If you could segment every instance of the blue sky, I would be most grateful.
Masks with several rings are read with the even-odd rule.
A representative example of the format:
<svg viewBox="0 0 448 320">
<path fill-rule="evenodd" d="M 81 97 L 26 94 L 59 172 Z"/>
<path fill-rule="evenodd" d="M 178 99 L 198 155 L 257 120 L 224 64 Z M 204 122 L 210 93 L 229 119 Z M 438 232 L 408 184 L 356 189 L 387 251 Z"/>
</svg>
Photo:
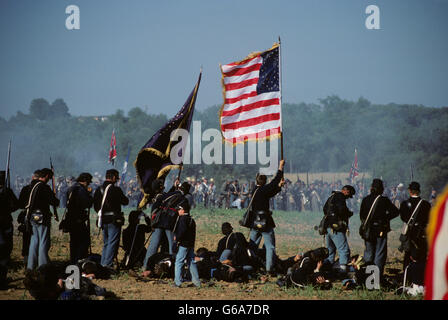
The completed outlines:
<svg viewBox="0 0 448 320">
<path fill-rule="evenodd" d="M 37 1 L 1 0 L 0 8 L 0 117 L 8 118 L 18 111 L 27 112 L 32 99 L 43 97 L 51 102 L 57 98 L 63 98 L 69 106 L 71 115 L 91 115 L 112 114 L 119 108 L 126 112 L 137 106 L 151 113 L 164 113 L 171 116 L 181 107 L 194 85 L 202 64 L 203 76 L 196 107 L 200 110 L 212 105 L 222 103 L 219 65 L 241 59 L 251 52 L 268 49 L 280 35 L 282 40 L 283 103 L 316 102 L 327 95 L 336 94 L 345 99 L 356 100 L 361 96 L 375 103 L 405 103 L 439 107 L 448 105 L 448 0 L 380 0 L 234 1 L 195 0 L 185 1 L 163 1 L 43 0 Z M 80 8 L 80 30 L 67 31 L 65 8 L 72 3 Z M 371 4 L 377 5 L 380 10 L 381 30 L 366 30 L 366 7 Z"/>
</svg>

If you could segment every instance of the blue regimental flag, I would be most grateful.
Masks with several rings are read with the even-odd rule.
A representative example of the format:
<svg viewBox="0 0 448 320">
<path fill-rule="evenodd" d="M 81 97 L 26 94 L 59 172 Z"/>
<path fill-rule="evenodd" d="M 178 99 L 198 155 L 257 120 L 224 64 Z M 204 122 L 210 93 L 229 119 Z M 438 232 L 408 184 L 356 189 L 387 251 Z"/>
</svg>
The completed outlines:
<svg viewBox="0 0 448 320">
<path fill-rule="evenodd" d="M 134 164 L 140 186 L 144 196 L 138 207 L 141 208 L 155 195 L 152 190 L 152 182 L 156 179 L 164 179 L 171 169 L 180 168 L 180 165 L 173 163 L 170 155 L 171 151 L 178 143 L 187 143 L 181 139 L 177 141 L 170 141 L 171 134 L 178 129 L 184 129 L 189 131 L 194 111 L 194 108 L 200 83 L 202 71 L 194 88 L 180 111 L 150 138 L 140 151 Z M 181 161 L 184 154 L 179 154 Z"/>
</svg>

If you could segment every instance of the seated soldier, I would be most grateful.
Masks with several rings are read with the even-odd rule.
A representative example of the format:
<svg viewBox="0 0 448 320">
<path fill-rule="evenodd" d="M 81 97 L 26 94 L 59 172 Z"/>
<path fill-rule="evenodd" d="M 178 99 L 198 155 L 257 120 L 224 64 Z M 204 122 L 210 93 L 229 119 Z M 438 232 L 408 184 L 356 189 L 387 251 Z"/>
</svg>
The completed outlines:
<svg viewBox="0 0 448 320">
<path fill-rule="evenodd" d="M 27 270 L 25 275 L 24 284 L 26 290 L 28 290 L 32 297 L 38 300 L 90 300 L 94 296 L 114 296 L 103 288 L 96 285 L 89 279 L 80 276 L 80 289 L 66 289 L 64 277 L 65 279 L 68 275 L 63 273 L 65 269 L 59 267 L 52 263 L 48 263 L 41 266 L 34 270 Z"/>
<path fill-rule="evenodd" d="M 257 265 L 254 260 L 254 252 L 249 248 L 249 244 L 243 234 L 239 232 L 233 232 L 233 229 L 230 223 L 224 222 L 222 225 L 222 232 L 225 236 L 219 241 L 217 249 L 217 255 L 219 256 L 219 260 L 222 264 L 233 266 L 234 268 L 241 267 L 242 271 L 248 275 L 255 270 Z"/>
<path fill-rule="evenodd" d="M 142 277 L 163 278 L 174 278 L 174 267 L 175 257 L 167 252 L 158 252 L 152 256 L 148 259 L 146 267 L 144 266 L 145 270 L 142 274 Z"/>
<path fill-rule="evenodd" d="M 233 262 L 228 259 L 222 260 L 224 261 L 219 261 L 218 256 L 215 252 L 208 251 L 208 249 L 202 247 L 197 250 L 195 259 L 198 270 L 199 276 L 201 279 L 208 280 L 214 278 L 219 281 L 234 282 L 247 282 L 248 278 L 247 272 L 243 268 L 243 266 L 233 266 Z M 231 257 L 231 254 L 228 256 Z"/>
<path fill-rule="evenodd" d="M 303 256 L 303 253 L 300 253 L 283 260 L 278 257 L 275 252 L 273 258 L 272 274 L 283 275 L 287 273 L 288 268 L 292 266 L 296 262 Z M 266 263 L 265 261 L 266 253 L 266 249 L 264 245 L 262 248 L 259 248 L 254 251 L 252 250 L 249 251 L 251 264 L 254 266 L 254 269 L 260 271 L 261 274 L 265 274 L 265 267 Z"/>
<path fill-rule="evenodd" d="M 288 271 L 287 275 L 276 282 L 280 286 L 292 286 L 303 287 L 307 285 L 312 285 L 321 289 L 331 289 L 331 282 L 325 278 L 324 273 L 320 270 L 323 264 L 324 259 L 328 258 L 328 248 L 322 247 L 317 249 L 306 252 Z"/>
<path fill-rule="evenodd" d="M 218 264 L 217 268 L 213 271 L 213 277 L 217 280 L 229 282 L 237 282 L 239 283 L 248 281 L 248 273 L 240 266 L 235 266 L 235 267 L 225 262 L 228 262 L 226 261 L 222 261 L 224 262 Z"/>
<path fill-rule="evenodd" d="M 287 275 L 288 269 L 290 268 L 302 258 L 304 254 L 302 253 L 297 253 L 296 255 L 289 257 L 288 258 L 283 260 L 281 259 L 277 256 L 275 256 L 274 263 L 274 270 L 279 274 Z"/>
<path fill-rule="evenodd" d="M 197 250 L 195 259 L 200 279 L 209 280 L 214 276 L 214 273 L 220 264 L 218 257 L 216 252 L 209 251 L 207 248 L 202 247 Z"/>
<path fill-rule="evenodd" d="M 92 255 L 84 259 L 78 261 L 78 266 L 83 276 L 90 279 L 106 279 L 104 280 L 110 279 L 111 274 L 111 270 L 101 265 L 100 260 L 101 262 L 101 255 Z"/>
<path fill-rule="evenodd" d="M 33 270 L 27 270 L 25 274 L 24 283 L 25 289 L 29 291 L 30 295 L 37 300 L 57 300 L 59 296 L 64 290 L 64 286 L 63 281 L 60 276 L 60 270 L 53 264 L 45 264 Z"/>
<path fill-rule="evenodd" d="M 367 277 L 367 276 L 371 274 L 366 274 L 366 269 L 367 265 L 364 260 L 362 255 L 356 254 L 350 258 L 350 262 L 347 265 L 347 278 L 342 279 L 342 285 L 344 290 L 351 290 L 364 285 Z M 333 279 L 337 279 L 340 274 L 338 271 L 338 267 L 331 269 L 328 272 L 332 275 Z"/>
<path fill-rule="evenodd" d="M 131 268 L 136 265 L 141 266 L 145 257 L 146 253 L 145 244 L 145 234 L 150 232 L 151 228 L 150 226 L 151 222 L 148 216 L 147 216 L 141 211 L 136 210 L 130 212 L 128 219 L 129 223 L 127 228 L 123 230 L 122 234 L 123 248 L 125 252 L 125 255 L 122 262 L 122 265 L 127 268 Z M 140 224 L 140 218 L 143 216 L 146 224 Z"/>
</svg>

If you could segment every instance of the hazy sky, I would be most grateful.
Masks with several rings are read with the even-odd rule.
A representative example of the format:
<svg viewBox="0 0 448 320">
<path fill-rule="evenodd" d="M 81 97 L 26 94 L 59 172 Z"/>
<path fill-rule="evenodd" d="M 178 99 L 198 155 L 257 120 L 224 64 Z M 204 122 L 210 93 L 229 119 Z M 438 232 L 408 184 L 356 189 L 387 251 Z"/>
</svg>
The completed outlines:
<svg viewBox="0 0 448 320">
<path fill-rule="evenodd" d="M 27 113 L 31 99 L 43 97 L 50 102 L 62 97 L 69 106 L 71 115 L 89 115 L 112 114 L 119 108 L 125 111 L 137 106 L 151 113 L 165 113 L 171 116 L 181 107 L 194 85 L 202 64 L 203 76 L 196 107 L 200 109 L 222 102 L 219 65 L 241 59 L 251 52 L 268 49 L 280 34 L 282 41 L 283 85 L 283 101 L 292 103 L 301 102 L 317 102 L 328 95 L 336 94 L 345 99 L 356 100 L 362 96 L 375 103 L 405 103 L 439 107 L 448 105 L 448 0 L 363 0 L 227 1 L 208 0 L 166 1 L 35 0 L 0 0 L 0 116 L 8 118 L 19 110 Z M 366 7 L 373 4 L 380 8 L 380 30 L 369 30 L 365 27 Z M 65 8 L 72 3 L 80 8 L 80 30 L 67 30 Z"/>
</svg>

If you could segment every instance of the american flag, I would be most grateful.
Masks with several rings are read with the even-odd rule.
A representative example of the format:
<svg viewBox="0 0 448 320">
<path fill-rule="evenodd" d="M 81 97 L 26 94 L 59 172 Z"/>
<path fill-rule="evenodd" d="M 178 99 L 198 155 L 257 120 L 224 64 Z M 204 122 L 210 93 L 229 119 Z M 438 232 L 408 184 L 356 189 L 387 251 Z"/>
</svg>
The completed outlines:
<svg viewBox="0 0 448 320">
<path fill-rule="evenodd" d="M 356 147 L 355 150 L 355 155 L 354 162 L 352 164 L 349 175 L 349 178 L 352 183 L 354 182 L 355 177 L 359 175 L 358 168 L 357 151 Z"/>
<path fill-rule="evenodd" d="M 114 166 L 114 163 L 117 156 L 116 145 L 116 139 L 114 131 L 114 128 L 112 133 L 111 140 L 111 141 L 109 153 L 109 163 L 112 163 L 112 166 Z"/>
<path fill-rule="evenodd" d="M 429 253 L 425 273 L 425 300 L 448 300 L 448 222 L 448 185 L 441 195 L 437 199 L 435 204 L 430 213 L 430 218 L 427 230 Z"/>
<path fill-rule="evenodd" d="M 224 140 L 233 144 L 243 143 L 250 140 L 256 140 L 277 137 L 281 134 L 281 107 L 280 72 L 279 64 L 280 66 L 279 44 L 275 43 L 272 48 L 266 51 L 252 54 L 243 60 L 227 64 L 221 66 L 224 103 L 220 112 L 220 124 L 222 133 Z"/>
</svg>

